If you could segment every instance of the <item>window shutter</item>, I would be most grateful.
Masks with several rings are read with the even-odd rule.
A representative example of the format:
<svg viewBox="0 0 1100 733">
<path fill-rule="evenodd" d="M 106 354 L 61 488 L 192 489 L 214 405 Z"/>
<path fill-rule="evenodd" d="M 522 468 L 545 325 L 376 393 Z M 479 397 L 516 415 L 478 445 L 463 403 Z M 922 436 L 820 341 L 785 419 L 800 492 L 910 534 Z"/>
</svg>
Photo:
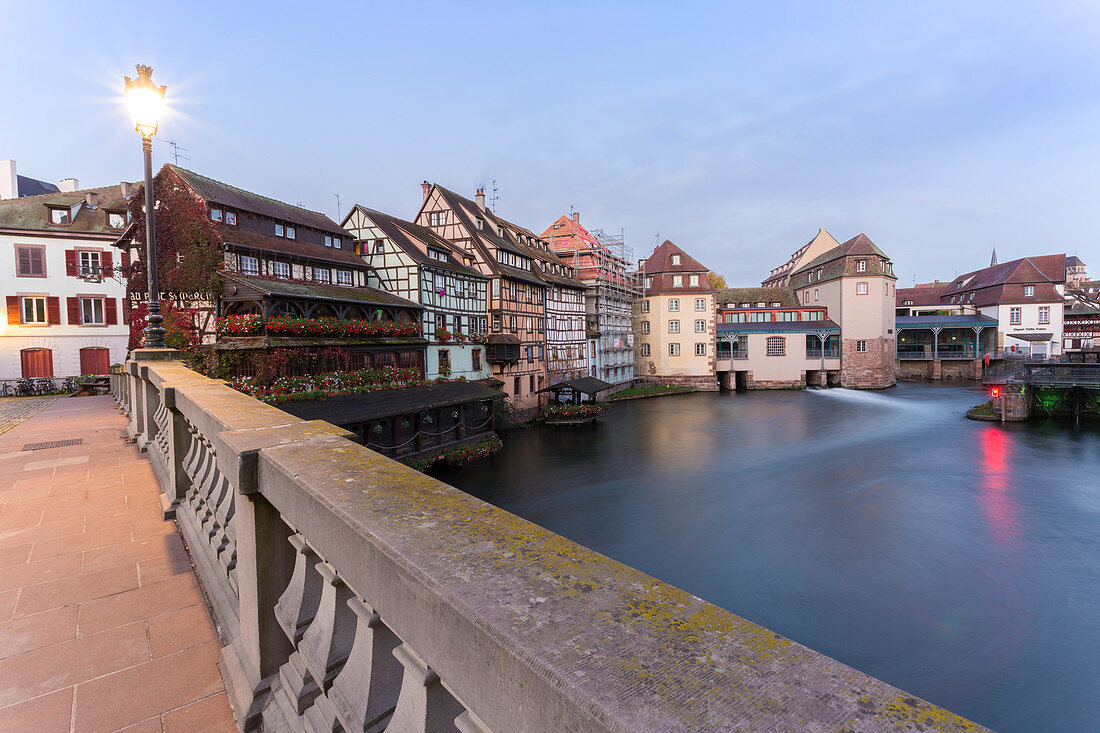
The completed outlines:
<svg viewBox="0 0 1100 733">
<path fill-rule="evenodd" d="M 7 321 L 9 325 L 19 325 L 21 321 L 19 297 L 9 295 L 7 298 Z"/>
<path fill-rule="evenodd" d="M 130 321 L 130 317 L 131 309 L 130 302 L 128 298 L 122 298 L 122 313 L 123 323 L 128 325 Z"/>
<path fill-rule="evenodd" d="M 69 325 L 81 325 L 80 301 L 79 297 L 67 297 L 67 313 Z"/>
<path fill-rule="evenodd" d="M 104 276 L 109 277 L 113 277 L 113 262 L 112 253 L 108 252 L 101 252 L 101 266 Z"/>
<path fill-rule="evenodd" d="M 75 250 L 65 250 L 66 276 L 77 276 L 77 254 Z"/>
<path fill-rule="evenodd" d="M 118 320 L 117 315 L 117 302 L 115 298 L 105 298 L 105 313 L 106 325 L 117 325 Z"/>
<path fill-rule="evenodd" d="M 47 315 L 48 325 L 61 325 L 60 302 L 60 298 L 56 296 L 49 296 L 47 299 Z"/>
<path fill-rule="evenodd" d="M 123 251 L 121 254 L 121 266 L 124 268 L 128 268 L 130 264 L 130 256 L 128 251 Z"/>
</svg>

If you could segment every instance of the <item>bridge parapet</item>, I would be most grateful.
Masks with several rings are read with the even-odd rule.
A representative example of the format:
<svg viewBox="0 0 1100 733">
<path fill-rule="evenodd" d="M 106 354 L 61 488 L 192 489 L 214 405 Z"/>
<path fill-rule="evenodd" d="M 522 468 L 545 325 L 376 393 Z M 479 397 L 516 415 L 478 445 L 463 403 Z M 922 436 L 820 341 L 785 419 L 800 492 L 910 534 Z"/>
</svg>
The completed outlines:
<svg viewBox="0 0 1100 733">
<path fill-rule="evenodd" d="M 220 663 L 242 730 L 406 731 L 679 730 L 986 730 L 641 572 L 589 550 L 356 444 L 351 435 L 322 421 L 305 422 L 168 361 L 135 361 L 111 372 L 113 394 L 130 416 L 135 440 L 148 451 L 169 512 L 174 511 L 226 642 Z"/>
</svg>

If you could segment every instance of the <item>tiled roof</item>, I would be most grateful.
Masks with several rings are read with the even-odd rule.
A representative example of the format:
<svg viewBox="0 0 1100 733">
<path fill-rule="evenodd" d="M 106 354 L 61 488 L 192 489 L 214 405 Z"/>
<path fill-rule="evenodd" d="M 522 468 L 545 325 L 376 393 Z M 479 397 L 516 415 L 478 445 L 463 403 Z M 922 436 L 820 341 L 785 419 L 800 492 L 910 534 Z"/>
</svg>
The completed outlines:
<svg viewBox="0 0 1100 733">
<path fill-rule="evenodd" d="M 224 273 L 223 278 L 251 287 L 264 294 L 361 304 L 393 306 L 422 310 L 420 305 L 382 290 L 371 288 L 349 287 L 329 284 L 282 279 L 236 273 Z"/>
<path fill-rule="evenodd" d="M 1061 254 L 1026 257 L 995 265 L 958 276 L 952 282 L 947 293 L 966 292 L 999 285 L 1010 284 L 1062 283 L 1065 281 L 1066 255 Z"/>
<path fill-rule="evenodd" d="M 86 189 L 70 192 L 57 192 L 34 196 L 0 200 L 0 228 L 40 231 L 88 233 L 119 234 L 121 230 L 108 228 L 106 210 L 125 211 L 128 205 L 128 199 L 122 195 L 121 186 L 117 185 Z M 55 225 L 49 222 L 48 206 L 73 208 L 78 207 L 70 225 Z M 96 208 L 89 207 L 85 201 L 88 193 L 95 193 Z"/>
<path fill-rule="evenodd" d="M 681 248 L 669 240 L 665 240 L 661 245 L 654 249 L 653 253 L 645 260 L 644 271 L 645 275 L 653 275 L 663 273 L 707 273 L 708 269 L 688 254 Z M 672 265 L 672 255 L 680 255 L 680 265 Z"/>
<path fill-rule="evenodd" d="M 928 284 L 919 284 L 911 288 L 895 288 L 896 305 L 904 305 L 907 301 L 911 301 L 911 305 L 938 305 L 942 304 L 941 296 L 948 287 L 948 283 L 932 283 Z"/>
<path fill-rule="evenodd" d="M 172 164 L 166 164 L 162 170 L 172 171 L 190 186 L 206 201 L 218 203 L 230 208 L 249 211 L 273 218 L 343 236 L 348 236 L 346 232 L 326 215 L 244 190 Z"/>
<path fill-rule="evenodd" d="M 740 323 L 729 323 L 721 322 L 716 325 L 716 332 L 719 336 L 728 334 L 769 333 L 816 333 L 820 332 L 839 333 L 840 328 L 836 323 L 828 319 L 814 321 L 783 321 Z"/>
<path fill-rule="evenodd" d="M 860 234 L 820 255 L 796 270 L 794 274 L 798 274 L 850 256 L 866 255 L 879 257 L 890 260 L 864 233 Z"/>
<path fill-rule="evenodd" d="M 268 252 L 273 252 L 323 261 L 353 265 L 363 269 L 369 266 L 361 257 L 350 251 L 313 245 L 287 238 L 270 236 L 224 224 L 214 224 L 223 243 Z"/>
<path fill-rule="evenodd" d="M 823 228 L 819 228 L 817 234 L 808 242 L 793 253 L 787 261 L 778 267 L 761 284 L 767 286 L 773 285 L 778 282 L 783 282 L 800 263 L 804 257 L 808 256 L 810 248 L 819 249 L 824 246 L 827 250 L 837 247 L 840 243 L 836 241 L 834 237 Z"/>
<path fill-rule="evenodd" d="M 796 307 L 800 305 L 796 294 L 792 289 L 781 287 L 742 287 L 716 290 L 716 303 L 720 306 L 728 303 L 733 307 L 737 307 L 741 303 L 749 303 L 750 307 L 755 307 L 755 303 L 762 302 L 767 306 L 778 301 L 781 307 Z"/>
<path fill-rule="evenodd" d="M 472 268 L 464 265 L 459 258 L 461 254 L 454 244 L 439 236 L 430 229 L 360 205 L 354 206 L 365 215 L 399 247 L 416 261 L 427 266 L 454 271 L 468 276 L 485 277 Z M 423 244 L 445 253 L 447 257 L 446 262 L 431 258 L 412 240 L 417 240 Z"/>
<path fill-rule="evenodd" d="M 1075 255 L 1071 255 L 1066 257 L 1066 265 L 1067 267 L 1085 266 L 1085 263 L 1076 256 Z"/>
</svg>

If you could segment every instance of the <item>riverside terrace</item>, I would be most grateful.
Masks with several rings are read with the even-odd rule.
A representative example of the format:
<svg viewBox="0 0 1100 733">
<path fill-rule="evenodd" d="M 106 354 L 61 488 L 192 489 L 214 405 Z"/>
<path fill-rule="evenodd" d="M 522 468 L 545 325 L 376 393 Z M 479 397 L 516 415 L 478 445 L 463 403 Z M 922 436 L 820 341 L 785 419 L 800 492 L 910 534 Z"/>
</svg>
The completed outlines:
<svg viewBox="0 0 1100 733">
<path fill-rule="evenodd" d="M 174 514 L 226 643 L 219 664 L 241 729 L 292 730 L 506 731 L 783 730 L 986 730 L 647 575 L 596 553 L 353 443 L 350 434 L 322 421 L 303 421 L 188 370 L 167 350 L 137 350 L 133 361 L 112 370 L 112 390 L 130 420 L 129 436 L 147 451 L 167 511 Z"/>
</svg>

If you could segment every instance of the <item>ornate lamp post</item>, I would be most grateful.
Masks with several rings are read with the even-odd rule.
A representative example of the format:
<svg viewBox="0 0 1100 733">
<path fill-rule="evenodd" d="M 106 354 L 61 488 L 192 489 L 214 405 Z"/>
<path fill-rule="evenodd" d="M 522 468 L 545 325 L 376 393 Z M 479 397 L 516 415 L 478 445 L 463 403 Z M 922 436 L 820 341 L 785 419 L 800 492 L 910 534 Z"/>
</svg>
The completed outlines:
<svg viewBox="0 0 1100 733">
<path fill-rule="evenodd" d="M 125 76 L 125 90 L 127 101 L 136 130 L 142 136 L 144 163 L 145 209 L 147 250 L 148 306 L 147 326 L 144 330 L 144 345 L 148 348 L 164 348 L 164 329 L 160 326 L 163 320 L 160 309 L 154 225 L 155 220 L 151 154 L 152 137 L 156 134 L 163 108 L 166 86 L 156 86 L 151 78 L 152 68 L 144 65 L 136 65 L 138 76 L 135 80 Z"/>
</svg>

